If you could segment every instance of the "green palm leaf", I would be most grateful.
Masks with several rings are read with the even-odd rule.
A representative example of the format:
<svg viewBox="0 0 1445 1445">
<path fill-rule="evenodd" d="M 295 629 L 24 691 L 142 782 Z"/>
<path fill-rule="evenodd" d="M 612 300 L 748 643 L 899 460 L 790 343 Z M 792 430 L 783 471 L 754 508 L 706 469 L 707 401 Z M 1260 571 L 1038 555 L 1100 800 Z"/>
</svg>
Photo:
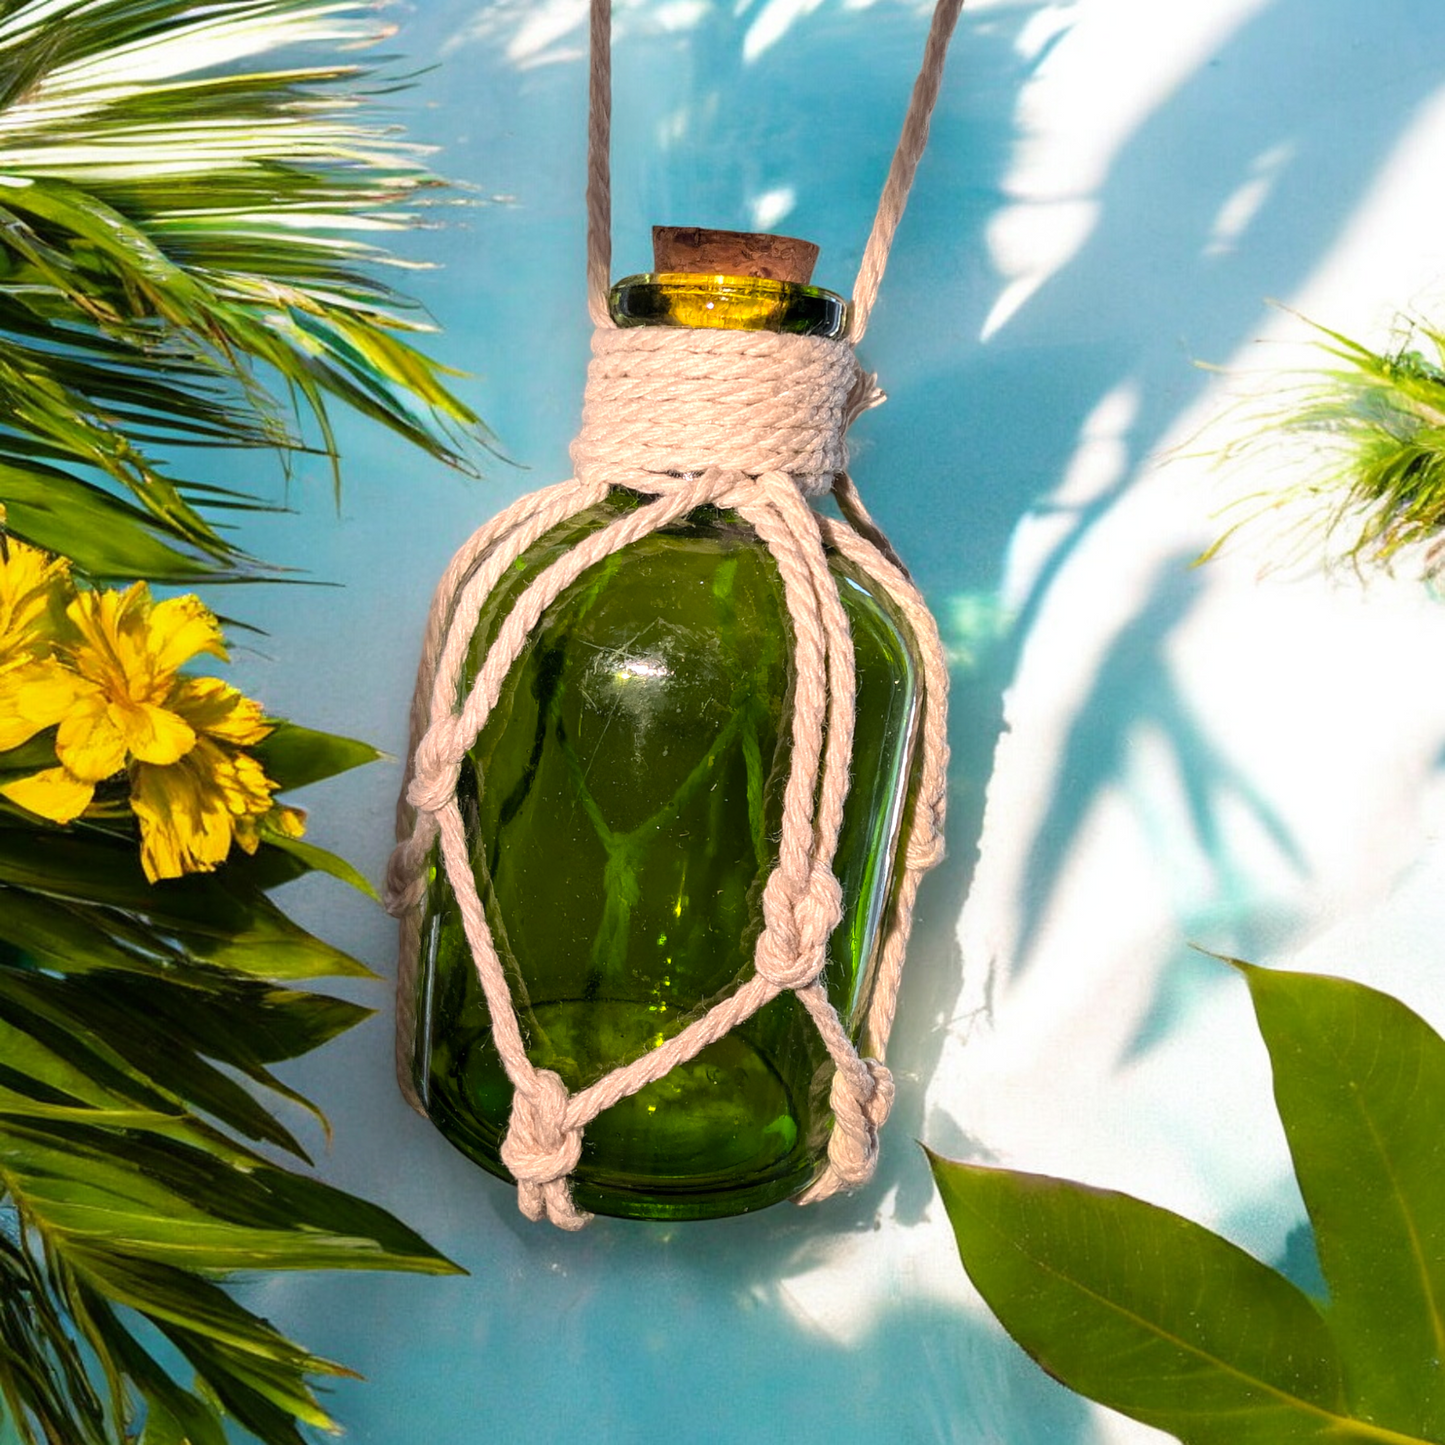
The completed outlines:
<svg viewBox="0 0 1445 1445">
<path fill-rule="evenodd" d="M 317 1047 L 368 1015 L 360 1006 L 276 980 L 280 968 L 296 980 L 361 968 L 293 923 L 266 897 L 265 886 L 310 871 L 306 861 L 263 845 L 255 861 L 151 886 L 138 871 L 133 842 L 95 826 L 45 832 L 17 825 L 0 833 L 0 1277 L 0 1411 L 28 1445 L 117 1445 L 137 1439 L 155 1445 L 225 1445 L 223 1419 L 233 1419 L 267 1445 L 303 1445 L 298 1423 L 329 1427 L 309 1377 L 345 1372 L 296 1345 L 231 1298 L 216 1282 L 236 1271 L 339 1267 L 451 1271 L 453 1266 L 383 1210 L 283 1167 L 257 1149 L 283 1150 L 305 1161 L 306 1149 L 253 1088 L 321 1117 L 311 1104 L 271 1073 L 271 1066 Z M 277 751 L 311 772 L 325 772 L 320 735 L 296 729 Z M 187 1361 L 198 1377 L 189 1388 L 174 1378 L 166 1358 Z M 356 760 L 351 744 L 338 743 L 334 768 Z"/>
<path fill-rule="evenodd" d="M 328 405 L 354 408 L 451 466 L 463 466 L 489 435 L 418 343 L 431 325 L 383 276 L 401 269 L 383 246 L 416 221 L 441 184 L 378 112 L 385 86 L 360 65 L 333 60 L 385 36 L 372 4 L 351 0 L 0 0 L 0 531 L 69 557 L 91 579 L 192 584 L 262 571 L 221 525 L 236 511 L 269 507 L 264 498 L 216 486 L 204 467 L 222 447 L 336 454 Z M 302 1445 L 305 1427 L 332 1428 L 312 1382 L 345 1371 L 290 1341 L 225 1291 L 234 1271 L 331 1267 L 450 1271 L 454 1267 L 391 1216 L 280 1161 L 308 1162 L 295 1122 L 326 1121 L 273 1070 L 357 1023 L 368 1010 L 308 987 L 323 976 L 368 977 L 365 967 L 293 922 L 269 894 L 316 869 L 368 888 L 353 868 L 314 845 L 262 831 L 260 850 L 211 872 L 150 884 L 137 858 L 136 820 L 101 788 L 99 811 L 59 828 L 0 801 L 0 1435 L 32 1445 L 227 1445 L 232 1424 L 269 1445 Z M 368 745 L 280 722 L 255 753 L 283 792 L 375 759 Z M 44 733 L 0 758 L 0 782 L 54 765 L 53 734 Z"/>
<path fill-rule="evenodd" d="M 351 0 L 228 0 L 202 7 L 179 0 L 0 0 L 0 489 L 12 531 L 37 545 L 67 551 L 92 577 L 184 582 L 243 574 L 256 567 L 213 523 L 210 512 L 261 503 L 172 472 L 167 446 L 308 448 L 278 392 L 298 399 L 314 420 L 321 448 L 336 458 L 327 402 L 340 400 L 456 467 L 486 430 L 446 383 L 447 372 L 412 343 L 430 324 L 377 273 L 380 264 L 398 265 L 379 244 L 410 226 L 439 184 L 421 154 L 375 117 L 377 84 L 359 64 L 276 62 L 275 58 L 368 45 L 387 33 L 370 5 Z"/>
</svg>

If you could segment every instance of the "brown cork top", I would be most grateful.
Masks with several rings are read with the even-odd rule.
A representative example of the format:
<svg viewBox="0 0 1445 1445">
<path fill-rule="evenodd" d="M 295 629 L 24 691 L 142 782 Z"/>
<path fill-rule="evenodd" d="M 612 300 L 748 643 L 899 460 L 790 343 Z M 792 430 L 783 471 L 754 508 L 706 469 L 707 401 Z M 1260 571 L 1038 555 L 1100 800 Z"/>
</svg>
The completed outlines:
<svg viewBox="0 0 1445 1445">
<path fill-rule="evenodd" d="M 685 273 L 757 277 L 807 285 L 820 250 L 817 245 L 804 240 L 783 236 L 692 227 L 653 226 L 654 268 L 659 273 Z"/>
</svg>

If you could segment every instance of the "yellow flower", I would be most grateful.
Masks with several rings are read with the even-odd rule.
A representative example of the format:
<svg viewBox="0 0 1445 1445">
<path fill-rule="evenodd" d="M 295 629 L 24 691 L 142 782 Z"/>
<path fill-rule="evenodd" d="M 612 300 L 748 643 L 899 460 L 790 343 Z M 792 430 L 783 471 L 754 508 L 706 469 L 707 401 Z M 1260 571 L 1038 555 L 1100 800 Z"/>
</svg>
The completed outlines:
<svg viewBox="0 0 1445 1445">
<path fill-rule="evenodd" d="M 67 558 L 53 556 L 0 533 L 0 752 L 15 748 L 45 728 L 57 724 L 74 701 L 68 670 L 48 655 L 67 601 L 74 595 Z"/>
<path fill-rule="evenodd" d="M 56 740 L 56 755 L 73 778 L 94 784 L 118 772 L 130 760 L 163 766 L 175 763 L 194 747 L 198 735 L 183 713 L 189 680 L 176 677 L 180 666 L 201 651 L 226 658 L 217 620 L 193 594 L 152 604 L 146 583 L 137 583 L 123 593 L 112 590 L 80 593 L 66 611 L 81 639 L 69 649 L 70 663 L 78 678 L 76 701 L 61 721 Z"/>
<path fill-rule="evenodd" d="M 61 649 L 68 669 L 55 665 L 64 676 L 18 680 L 14 711 L 19 742 L 58 722 L 55 749 L 59 765 L 1 787 L 0 793 L 36 814 L 62 824 L 74 820 L 91 804 L 96 785 L 124 770 L 129 774 L 131 806 L 140 824 L 143 868 L 151 881 L 214 868 L 227 858 L 233 838 L 252 853 L 258 845 L 260 820 L 273 812 L 274 785 L 256 759 L 240 749 L 259 743 L 272 730 L 257 704 L 217 678 L 181 676 L 179 668 L 201 651 L 225 659 L 219 623 L 194 595 L 153 603 L 144 582 L 124 591 L 78 593 L 66 611 L 76 639 Z M 291 810 L 278 809 L 275 821 L 284 832 L 296 826 Z M 0 673 L 0 725 L 5 717 L 6 673 Z"/>
<path fill-rule="evenodd" d="M 172 766 L 138 766 L 132 781 L 131 805 L 141 824 L 143 867 L 151 881 L 188 872 L 214 870 L 227 856 L 234 836 L 248 852 L 254 852 L 259 841 L 257 826 L 260 818 L 271 811 L 274 787 L 257 761 L 248 754 L 228 750 L 201 736 L 189 753 Z"/>
<path fill-rule="evenodd" d="M 40 654 L 55 637 L 57 618 L 73 593 L 67 558 L 54 557 L 11 536 L 0 537 L 0 669 Z"/>
</svg>

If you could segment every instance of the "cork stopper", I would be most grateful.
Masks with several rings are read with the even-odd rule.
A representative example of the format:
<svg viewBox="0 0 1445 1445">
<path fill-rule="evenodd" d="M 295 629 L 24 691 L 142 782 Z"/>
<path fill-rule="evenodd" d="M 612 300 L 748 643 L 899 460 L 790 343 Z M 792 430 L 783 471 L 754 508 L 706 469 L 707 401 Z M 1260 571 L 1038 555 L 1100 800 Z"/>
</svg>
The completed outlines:
<svg viewBox="0 0 1445 1445">
<path fill-rule="evenodd" d="M 764 278 L 805 285 L 809 283 L 819 252 L 818 246 L 805 240 L 783 236 L 692 227 L 653 226 L 654 267 L 657 273 L 684 273 Z"/>
</svg>

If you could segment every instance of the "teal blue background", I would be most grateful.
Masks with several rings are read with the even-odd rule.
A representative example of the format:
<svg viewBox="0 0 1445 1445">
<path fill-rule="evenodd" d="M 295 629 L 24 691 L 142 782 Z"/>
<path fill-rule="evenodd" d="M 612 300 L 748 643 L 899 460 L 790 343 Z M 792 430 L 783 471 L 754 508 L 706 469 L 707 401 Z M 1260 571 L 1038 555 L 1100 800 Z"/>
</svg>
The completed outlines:
<svg viewBox="0 0 1445 1445">
<path fill-rule="evenodd" d="M 1092 232 L 994 336 L 980 335 L 1002 284 L 988 227 L 1009 203 L 1022 100 L 1054 49 L 1021 45 L 1030 24 L 1108 10 L 1105 0 L 1076 5 L 992 4 L 964 15 L 925 160 L 863 352 L 892 399 L 857 426 L 854 473 L 935 607 L 956 657 L 949 859 L 926 884 L 891 1056 L 901 1085 L 877 1180 L 854 1198 L 707 1225 L 653 1226 L 602 1220 L 576 1238 L 526 1223 L 504 1187 L 472 1168 L 402 1104 L 391 1077 L 390 1004 L 383 984 L 357 990 L 382 1015 L 313 1060 L 297 1076 L 334 1120 L 326 1176 L 389 1204 L 471 1271 L 467 1279 L 316 1277 L 243 1282 L 245 1297 L 317 1350 L 364 1373 L 330 1397 L 354 1445 L 431 1445 L 431 1441 L 936 1442 L 1062 1445 L 1105 1438 L 1093 1413 L 1034 1369 L 967 1300 L 915 1138 L 954 1153 L 1016 1158 L 941 1074 L 989 961 L 961 957 L 956 931 L 981 837 L 990 856 L 983 803 L 1007 689 L 1064 579 L 1129 505 L 1157 450 L 1216 382 L 1196 361 L 1225 362 L 1269 323 L 1265 297 L 1292 297 L 1332 252 L 1397 143 L 1445 78 L 1445 27 L 1435 0 L 1270 0 L 1256 5 L 1138 118 L 1090 195 L 1100 209 Z M 399 276 L 443 327 L 436 352 L 472 375 L 459 385 L 499 438 L 480 482 L 449 475 L 363 423 L 343 423 L 344 485 L 335 507 L 322 468 L 303 468 L 285 493 L 292 513 L 247 522 L 247 548 L 329 585 L 233 590 L 219 604 L 266 630 L 235 648 L 235 680 L 280 714 L 375 741 L 399 759 L 420 631 L 433 581 L 467 533 L 518 494 L 565 476 L 587 357 L 583 267 L 584 74 L 574 22 L 540 64 L 518 65 L 506 48 L 538 6 L 430 1 L 398 12 L 397 68 L 421 72 L 388 106 L 444 173 L 471 186 L 469 207 L 439 206 L 402 250 L 439 268 Z M 616 57 L 615 275 L 646 269 L 653 222 L 749 228 L 754 196 L 792 186 L 797 203 L 777 227 L 821 243 L 820 284 L 849 289 L 919 57 L 927 16 L 899 2 L 852 8 L 826 0 L 797 12 L 777 42 L 746 63 L 744 39 L 762 7 L 700 3 L 671 31 L 666 5 L 623 6 Z M 1189 524 L 1159 539 L 1144 591 L 1107 644 L 1052 753 L 1022 763 L 1054 777 L 1013 896 L 1015 978 L 1069 963 L 1035 947 L 1097 802 L 1129 776 L 1138 726 L 1161 736 L 1183 791 L 1164 827 L 1217 881 L 1179 905 L 1152 958 L 1135 1027 L 1100 1074 L 1112 1080 L 1230 986 L 1185 948 L 1191 938 L 1272 961 L 1334 914 L 1307 836 L 1257 772 L 1211 741 L 1210 705 L 1181 689 L 1168 664 L 1215 584 L 1185 565 L 1214 526 L 1192 490 L 1180 489 Z M 1310 1254 L 1263 1102 L 1192 1126 L 1272 1159 L 1247 1184 L 1220 1183 L 1213 1221 L 1305 1274 Z M 312 790 L 313 835 L 379 878 L 390 845 L 397 761 Z M 307 881 L 286 899 L 297 915 L 389 976 L 395 964 L 392 924 L 332 883 Z M 1113 482 L 1070 509 L 1050 501 L 1101 398 L 1126 384 L 1137 399 Z M 1292 157 L 1241 240 L 1222 256 L 1203 245 L 1223 199 L 1279 144 Z M 1295 865 L 1298 887 L 1260 881 L 1230 819 L 1239 806 Z M 1079 123 L 1153 61 L 1124 31 Z M 1040 564 L 1005 597 L 1011 545 L 1042 516 L 1055 528 Z M 1107 1141 L 1143 1164 L 1172 1122 L 1144 1105 L 1132 1140 Z M 1036 1164 L 1066 1172 L 1079 1140 L 1061 1129 L 1051 1157 L 1044 1121 Z M 1190 1065 L 1216 1072 L 1234 1037 Z M 1412 913 L 1400 931 L 1418 949 L 1426 931 Z M 1107 1011 L 1081 1008 L 1076 1039 Z M 1358 907 L 1389 900 L 1387 878 Z"/>
</svg>

